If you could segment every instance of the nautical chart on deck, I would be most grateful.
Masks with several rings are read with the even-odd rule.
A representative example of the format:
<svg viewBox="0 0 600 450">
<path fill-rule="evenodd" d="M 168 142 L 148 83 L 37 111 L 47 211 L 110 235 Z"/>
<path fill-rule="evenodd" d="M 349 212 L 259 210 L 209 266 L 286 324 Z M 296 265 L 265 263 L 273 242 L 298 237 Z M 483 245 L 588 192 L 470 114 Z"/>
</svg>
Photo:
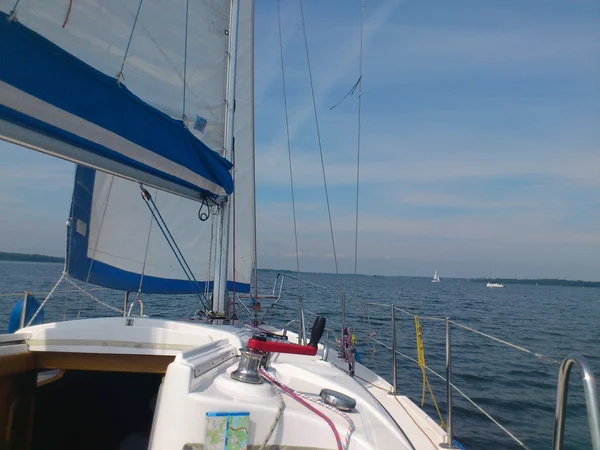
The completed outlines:
<svg viewBox="0 0 600 450">
<path fill-rule="evenodd" d="M 249 412 L 208 412 L 206 415 L 206 430 L 204 446 L 205 450 L 247 450 L 249 418 Z"/>
</svg>

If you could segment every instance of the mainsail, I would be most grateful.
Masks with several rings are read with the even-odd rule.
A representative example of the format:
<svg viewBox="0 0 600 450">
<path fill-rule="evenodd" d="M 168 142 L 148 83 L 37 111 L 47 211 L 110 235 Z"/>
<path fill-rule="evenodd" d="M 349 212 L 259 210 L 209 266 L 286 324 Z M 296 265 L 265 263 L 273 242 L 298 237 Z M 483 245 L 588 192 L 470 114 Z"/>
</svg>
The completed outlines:
<svg viewBox="0 0 600 450">
<path fill-rule="evenodd" d="M 230 162 L 223 158 L 226 108 L 225 94 L 229 38 L 230 0 L 173 0 L 166 2 L 135 0 L 78 1 L 38 0 L 15 1 L 0 0 L 0 138 L 190 198 L 225 196 L 233 191 Z"/>
<path fill-rule="evenodd" d="M 198 214 L 208 212 L 208 205 L 203 206 L 188 199 L 146 187 L 194 276 L 188 278 L 142 196 L 140 184 L 78 165 L 76 173 L 67 250 L 66 273 L 72 277 L 88 283 L 125 291 L 149 293 L 193 293 L 213 290 L 215 254 L 219 249 L 214 235 L 219 218 L 214 215 L 205 221 L 199 221 Z M 254 245 L 255 226 L 254 217 L 254 134 L 253 111 L 253 1 L 243 1 L 239 7 L 238 48 L 236 60 L 234 131 L 235 147 L 232 159 L 235 165 L 233 176 L 236 188 L 229 200 L 232 206 L 227 286 L 229 290 L 241 293 L 249 292 L 255 252 Z"/>
</svg>

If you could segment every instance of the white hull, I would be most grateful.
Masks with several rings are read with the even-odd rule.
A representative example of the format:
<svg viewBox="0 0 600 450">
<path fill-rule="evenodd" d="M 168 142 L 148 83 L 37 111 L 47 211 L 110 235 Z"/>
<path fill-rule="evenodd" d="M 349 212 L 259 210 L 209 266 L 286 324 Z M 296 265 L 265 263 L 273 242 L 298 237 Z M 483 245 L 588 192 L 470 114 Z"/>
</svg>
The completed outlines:
<svg viewBox="0 0 600 450">
<path fill-rule="evenodd" d="M 487 286 L 489 288 L 503 288 L 504 286 L 503 284 L 499 283 L 489 283 L 488 281 Z"/>
<path fill-rule="evenodd" d="M 46 369 L 46 365 L 66 370 L 67 376 L 72 368 L 77 371 L 132 372 L 144 377 L 147 372 L 164 373 L 155 401 L 155 407 L 148 448 L 161 450 L 204 447 L 206 432 L 207 412 L 249 412 L 248 445 L 260 446 L 269 432 L 280 406 L 279 397 L 269 383 L 249 384 L 234 380 L 230 375 L 238 366 L 240 351 L 252 335 L 252 329 L 232 326 L 215 326 L 192 322 L 180 322 L 140 318 L 102 318 L 40 325 L 22 329 L 17 334 L 0 336 L 0 366 L 17 354 L 37 365 L 36 370 Z M 401 395 L 389 395 L 391 385 L 361 364 L 356 363 L 356 377 L 348 376 L 348 363 L 339 358 L 335 350 L 328 351 L 328 360 L 323 360 L 324 347 L 320 345 L 316 356 L 308 356 L 273 353 L 267 371 L 284 385 L 312 397 L 318 397 L 322 388 L 334 389 L 355 399 L 357 406 L 350 415 L 356 428 L 350 439 L 349 449 L 426 449 L 439 448 L 447 434 L 412 401 Z M 327 422 L 287 395 L 281 395 L 285 406 L 268 444 L 293 448 L 336 449 L 335 437 Z M 342 441 L 349 425 L 342 416 L 322 407 L 312 404 L 334 422 Z M 288 333 L 292 342 L 297 335 Z M 55 387 L 61 386 L 58 376 Z"/>
</svg>

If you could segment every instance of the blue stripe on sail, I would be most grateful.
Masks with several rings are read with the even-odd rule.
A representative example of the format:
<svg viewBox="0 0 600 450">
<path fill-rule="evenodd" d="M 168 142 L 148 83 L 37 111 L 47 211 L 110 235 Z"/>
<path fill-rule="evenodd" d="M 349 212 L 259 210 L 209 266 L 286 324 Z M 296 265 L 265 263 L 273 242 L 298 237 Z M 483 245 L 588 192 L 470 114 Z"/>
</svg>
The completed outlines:
<svg viewBox="0 0 600 450">
<path fill-rule="evenodd" d="M 66 271 L 72 277 L 88 283 L 113 289 L 133 292 L 137 292 L 140 286 L 141 274 L 121 269 L 88 257 L 88 243 L 93 194 L 96 170 L 77 165 L 72 203 L 72 215 L 70 228 L 68 233 Z M 192 282 L 186 279 L 170 279 L 144 275 L 141 292 L 151 294 L 191 294 L 199 291 L 203 292 L 206 284 L 204 281 Z M 241 293 L 250 293 L 250 284 L 237 282 L 234 291 Z M 86 224 L 85 234 L 77 233 L 77 219 Z M 233 291 L 233 282 L 228 281 L 228 289 Z M 212 292 L 213 284 L 212 280 L 207 288 Z"/>
<path fill-rule="evenodd" d="M 199 190 L 205 194 L 212 194 L 188 182 L 159 171 L 151 167 L 121 155 L 105 147 L 43 122 L 26 115 L 7 107 L 0 105 L 0 118 L 21 126 L 38 131 L 46 135 L 54 137 L 64 142 L 67 142 L 79 148 L 85 149 L 98 154 L 107 155 L 114 155 L 115 161 L 119 158 L 124 161 L 129 161 L 132 167 L 140 168 L 146 172 L 177 184 L 197 191 Z"/>
<path fill-rule="evenodd" d="M 205 145 L 186 129 L 182 121 L 174 119 L 145 103 L 112 77 L 105 75 L 36 33 L 17 22 L 9 22 L 5 13 L 0 13 L 0 80 L 46 103 L 94 124 L 125 139 L 146 151 L 152 152 L 220 186 L 229 194 L 233 191 L 233 183 L 230 171 L 232 164 Z M 88 141 L 43 122 L 5 107 L 0 110 L 0 118 L 79 147 L 114 161 L 189 187 L 191 183 L 167 173 L 165 168 L 148 166 L 142 161 L 124 156 L 117 146 L 110 148 Z M 214 194 L 199 186 L 192 185 L 193 189 L 204 194 Z"/>
</svg>

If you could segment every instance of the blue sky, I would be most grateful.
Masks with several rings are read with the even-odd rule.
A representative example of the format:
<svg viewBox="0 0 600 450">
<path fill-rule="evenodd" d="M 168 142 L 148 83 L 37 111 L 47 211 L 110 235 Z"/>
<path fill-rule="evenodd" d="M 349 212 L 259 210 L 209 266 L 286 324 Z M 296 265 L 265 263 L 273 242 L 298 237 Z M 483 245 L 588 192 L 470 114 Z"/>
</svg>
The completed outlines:
<svg viewBox="0 0 600 450">
<path fill-rule="evenodd" d="M 600 9 L 596 1 L 520 1 L 367 0 L 365 11 L 359 246 L 359 272 L 393 275 L 430 275 L 437 268 L 443 276 L 487 276 L 491 270 L 498 277 L 561 277 L 600 280 Z M 353 271 L 357 116 L 356 94 L 331 111 L 358 78 L 360 0 L 327 1 L 305 0 L 304 8 L 340 270 L 347 273 Z M 259 267 L 295 269 L 295 257 L 275 1 L 257 0 L 256 19 L 255 83 Z M 62 254 L 74 167 L 70 164 L 0 142 L 0 250 Z M 296 193 L 301 270 L 334 272 L 329 230 L 298 2 L 282 0 L 282 26 Z"/>
</svg>

